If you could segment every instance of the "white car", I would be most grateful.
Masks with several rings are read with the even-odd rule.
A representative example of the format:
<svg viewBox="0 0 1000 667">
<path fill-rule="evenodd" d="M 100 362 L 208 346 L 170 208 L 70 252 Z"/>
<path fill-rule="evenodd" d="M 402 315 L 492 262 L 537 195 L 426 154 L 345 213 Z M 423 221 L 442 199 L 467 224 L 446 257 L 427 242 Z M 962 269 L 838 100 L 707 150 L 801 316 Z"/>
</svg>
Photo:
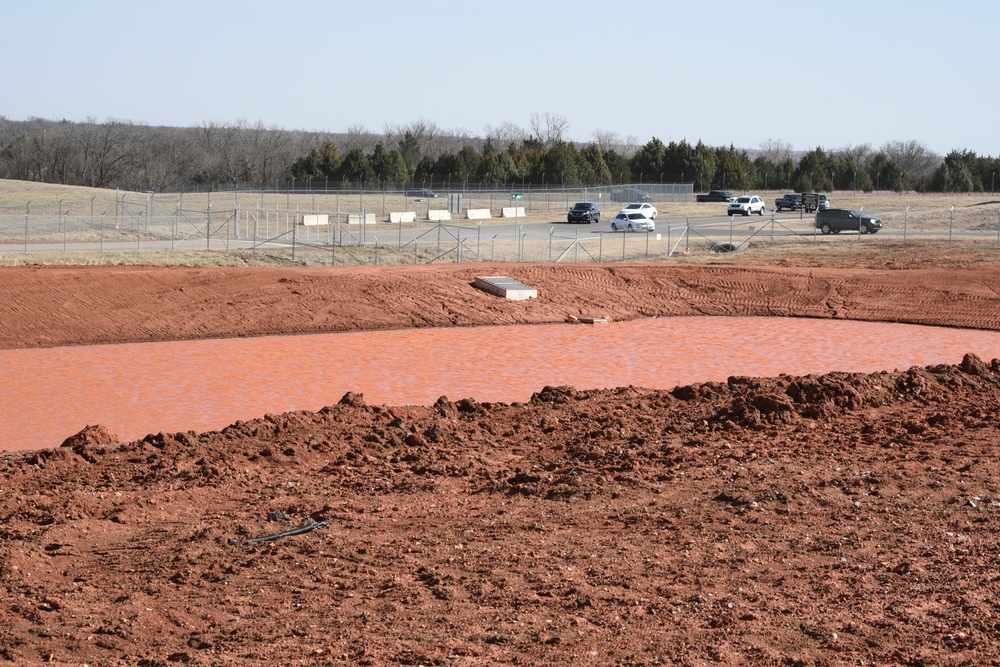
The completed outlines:
<svg viewBox="0 0 1000 667">
<path fill-rule="evenodd" d="M 734 215 L 739 214 L 744 216 L 748 216 L 752 213 L 756 213 L 763 217 L 766 206 L 765 202 L 760 196 L 752 195 L 744 195 L 738 197 L 733 201 L 729 203 L 727 210 L 729 215 Z"/>
<path fill-rule="evenodd" d="M 653 221 L 641 212 L 633 211 L 622 211 L 611 219 L 611 227 L 613 231 L 647 231 L 651 232 L 655 230 L 655 225 Z"/>
<path fill-rule="evenodd" d="M 657 216 L 658 212 L 655 206 L 648 203 L 630 203 L 620 211 L 625 213 L 632 212 L 640 212 L 653 221 Z"/>
</svg>

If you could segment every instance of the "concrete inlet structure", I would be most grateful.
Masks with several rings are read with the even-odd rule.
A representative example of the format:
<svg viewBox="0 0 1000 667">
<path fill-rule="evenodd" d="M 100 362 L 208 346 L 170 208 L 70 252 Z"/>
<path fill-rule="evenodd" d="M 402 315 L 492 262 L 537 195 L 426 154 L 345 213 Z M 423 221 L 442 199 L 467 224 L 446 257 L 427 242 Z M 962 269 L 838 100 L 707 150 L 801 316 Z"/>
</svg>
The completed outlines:
<svg viewBox="0 0 1000 667">
<path fill-rule="evenodd" d="M 530 287 L 511 278 L 503 276 L 491 276 L 487 277 L 477 277 L 474 283 L 475 287 L 506 299 L 511 300 L 527 300 L 538 296 L 537 289 Z"/>
</svg>

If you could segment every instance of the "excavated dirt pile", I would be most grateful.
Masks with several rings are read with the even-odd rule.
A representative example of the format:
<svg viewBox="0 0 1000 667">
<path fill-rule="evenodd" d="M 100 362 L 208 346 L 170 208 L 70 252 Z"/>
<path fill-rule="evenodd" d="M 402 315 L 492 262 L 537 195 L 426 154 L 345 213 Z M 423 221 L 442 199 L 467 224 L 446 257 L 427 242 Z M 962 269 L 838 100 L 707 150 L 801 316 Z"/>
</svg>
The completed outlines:
<svg viewBox="0 0 1000 667">
<path fill-rule="evenodd" d="M 431 407 L 370 406 L 356 393 L 320 410 L 265 416 L 214 432 L 159 433 L 121 444 L 106 428 L 93 424 L 58 447 L 0 455 L 0 599 L 0 662 L 108 665 L 482 665 L 990 665 L 1000 661 L 1000 362 L 967 355 L 955 364 L 871 374 L 839 373 L 802 377 L 738 378 L 659 391 L 631 387 L 597 391 L 544 386 L 525 404 L 485 403 L 470 397 L 442 397 Z M 936 283 L 916 270 L 910 283 L 940 307 L 928 318 L 954 317 L 992 329 L 996 269 L 939 271 Z M 746 268 L 687 268 L 677 277 L 653 268 L 656 284 L 698 283 L 704 309 L 723 308 L 706 284 L 745 284 Z M 839 312 L 891 312 L 892 302 L 873 289 L 872 294 L 840 293 Z M 844 275 L 800 268 L 809 304 Z M 209 287 L 199 286 L 199 309 L 211 314 Z M 767 297 L 787 309 L 795 290 Z M 641 266 L 625 273 L 643 290 Z M 774 274 L 799 285 L 790 267 Z M 902 268 L 890 284 L 905 289 Z M 185 332 L 203 326 L 188 318 Z"/>
</svg>

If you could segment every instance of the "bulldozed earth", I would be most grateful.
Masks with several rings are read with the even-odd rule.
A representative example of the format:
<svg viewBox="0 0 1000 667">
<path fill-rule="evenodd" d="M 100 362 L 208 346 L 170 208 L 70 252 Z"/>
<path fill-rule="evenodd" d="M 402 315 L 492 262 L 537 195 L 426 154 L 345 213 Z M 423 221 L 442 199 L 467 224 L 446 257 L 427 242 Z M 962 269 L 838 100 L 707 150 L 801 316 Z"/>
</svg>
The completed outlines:
<svg viewBox="0 0 1000 667">
<path fill-rule="evenodd" d="M 262 415 L 215 432 L 154 433 L 130 443 L 95 423 L 56 446 L 1 454 L 0 662 L 86 665 L 554 665 L 988 665 L 1000 662 L 1000 361 L 967 355 L 948 365 L 807 376 L 739 377 L 658 391 L 635 387 L 601 390 L 540 386 L 526 403 L 487 403 L 470 396 L 444 396 L 429 406 L 370 406 L 358 392 L 335 397 L 320 411 Z M 719 261 L 637 265 L 466 265 L 364 268 L 28 267 L 0 268 L 0 348 L 16 348 L 414 327 L 556 322 L 594 316 L 618 320 L 691 314 L 841 318 L 1000 330 L 1000 254 L 990 249 L 885 244 L 838 255 L 741 253 Z M 539 299 L 513 303 L 476 291 L 470 284 L 478 275 L 507 275 L 539 289 Z"/>
</svg>

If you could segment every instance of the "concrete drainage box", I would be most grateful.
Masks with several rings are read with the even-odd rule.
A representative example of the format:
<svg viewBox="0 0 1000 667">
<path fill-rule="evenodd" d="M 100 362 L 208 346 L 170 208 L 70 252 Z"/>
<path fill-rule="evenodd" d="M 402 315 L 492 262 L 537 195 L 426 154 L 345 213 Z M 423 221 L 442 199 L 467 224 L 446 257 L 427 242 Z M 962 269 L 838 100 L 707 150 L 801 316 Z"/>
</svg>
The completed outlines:
<svg viewBox="0 0 1000 667">
<path fill-rule="evenodd" d="M 500 276 L 490 276 L 488 277 L 477 277 L 474 283 L 475 287 L 506 299 L 511 300 L 525 300 L 538 297 L 537 290 L 508 277 Z"/>
</svg>

